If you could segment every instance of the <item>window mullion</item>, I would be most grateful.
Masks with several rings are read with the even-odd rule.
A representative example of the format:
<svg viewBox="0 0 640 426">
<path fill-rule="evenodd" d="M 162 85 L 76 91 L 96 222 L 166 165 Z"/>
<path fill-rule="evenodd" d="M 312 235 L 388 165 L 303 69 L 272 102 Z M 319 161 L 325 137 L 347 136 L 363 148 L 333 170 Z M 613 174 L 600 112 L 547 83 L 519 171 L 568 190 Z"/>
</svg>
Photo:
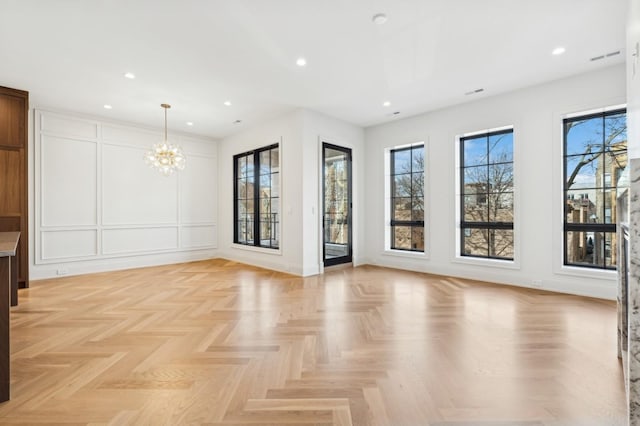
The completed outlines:
<svg viewBox="0 0 640 426">
<path fill-rule="evenodd" d="M 259 196 L 260 188 L 260 151 L 256 151 L 254 154 L 254 177 L 253 175 L 254 192 L 253 196 L 254 200 L 254 216 L 253 220 L 254 236 L 254 246 L 261 246 L 260 229 L 260 200 Z"/>
<path fill-rule="evenodd" d="M 410 185 L 409 200 L 409 204 L 411 219 L 413 219 L 413 212 L 414 198 L 415 194 L 414 193 L 414 189 L 413 184 L 414 186 L 413 177 L 413 157 L 414 147 L 411 147 L 409 151 L 410 156 L 409 157 L 410 166 L 409 167 L 409 179 Z"/>
<path fill-rule="evenodd" d="M 490 170 L 490 161 L 489 157 L 490 153 L 490 138 L 488 133 L 486 136 L 486 177 L 485 188 L 486 210 L 486 222 L 489 223 L 491 215 L 490 214 L 490 194 L 491 190 L 490 185 L 491 187 Z M 490 239 L 490 235 L 488 235 L 487 239 L 488 243 Z M 488 248 L 488 253 L 490 253 L 490 242 Z"/>
</svg>

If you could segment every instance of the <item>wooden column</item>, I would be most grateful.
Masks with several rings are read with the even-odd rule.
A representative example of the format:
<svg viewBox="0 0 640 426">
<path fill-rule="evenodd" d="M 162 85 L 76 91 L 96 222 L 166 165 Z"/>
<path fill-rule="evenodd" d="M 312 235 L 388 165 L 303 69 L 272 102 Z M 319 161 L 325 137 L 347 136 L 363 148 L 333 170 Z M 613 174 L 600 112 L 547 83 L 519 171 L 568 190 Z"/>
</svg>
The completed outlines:
<svg viewBox="0 0 640 426">
<path fill-rule="evenodd" d="M 20 233 L 18 232 L 0 232 L 0 402 L 9 400 L 10 396 L 10 307 L 12 280 L 16 279 L 16 275 L 12 273 L 12 259 L 16 256 Z"/>
<path fill-rule="evenodd" d="M 9 232 L 16 231 L 21 233 L 16 262 L 17 266 L 14 271 L 17 277 L 18 287 L 25 288 L 29 286 L 28 265 L 28 148 L 27 140 L 28 130 L 28 92 L 10 88 L 0 87 L 0 232 Z M 12 289 L 12 305 L 17 304 L 18 289 Z"/>
</svg>

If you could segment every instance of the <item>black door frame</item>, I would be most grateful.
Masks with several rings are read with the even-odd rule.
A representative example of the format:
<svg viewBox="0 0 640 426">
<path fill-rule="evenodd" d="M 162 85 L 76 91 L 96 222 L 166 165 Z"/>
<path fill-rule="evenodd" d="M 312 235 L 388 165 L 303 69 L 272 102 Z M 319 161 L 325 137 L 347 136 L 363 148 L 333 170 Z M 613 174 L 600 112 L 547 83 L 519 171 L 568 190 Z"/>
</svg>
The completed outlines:
<svg viewBox="0 0 640 426">
<path fill-rule="evenodd" d="M 323 263 L 325 267 L 352 262 L 353 254 L 353 242 L 352 238 L 353 228 L 353 216 L 352 212 L 353 208 L 352 193 L 352 149 L 336 145 L 323 141 L 322 144 L 322 249 Z M 325 157 L 327 148 L 345 153 L 347 157 L 347 180 L 348 202 L 348 211 L 347 215 L 348 227 L 348 254 L 345 256 L 335 257 L 328 259 L 326 257 L 325 225 L 325 216 L 326 208 L 325 204 L 326 184 L 325 175 L 326 159 Z"/>
</svg>

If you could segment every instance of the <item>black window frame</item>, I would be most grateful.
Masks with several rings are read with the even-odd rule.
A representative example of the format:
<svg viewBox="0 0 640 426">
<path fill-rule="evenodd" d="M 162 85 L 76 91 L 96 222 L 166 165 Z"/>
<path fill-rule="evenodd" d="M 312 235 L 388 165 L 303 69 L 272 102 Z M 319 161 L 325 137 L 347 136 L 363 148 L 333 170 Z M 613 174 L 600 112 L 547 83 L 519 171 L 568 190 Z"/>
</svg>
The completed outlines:
<svg viewBox="0 0 640 426">
<path fill-rule="evenodd" d="M 279 219 L 281 191 L 280 166 L 282 160 L 278 143 L 242 153 L 233 156 L 233 166 L 234 188 L 233 194 L 234 216 L 234 236 L 233 240 L 235 244 L 276 250 L 280 248 L 281 235 L 278 237 Z M 253 175 L 247 175 L 247 181 L 253 185 L 253 197 L 239 198 L 239 181 L 243 178 L 239 175 L 238 160 L 244 157 L 251 158 L 253 162 Z M 238 205 L 241 200 L 253 200 L 253 218 L 245 217 L 244 222 L 252 230 L 253 241 L 243 241 L 239 238 L 241 218 L 239 216 Z M 275 173 L 269 164 L 269 173 L 261 174 L 261 153 L 278 149 L 278 169 Z M 273 188 L 273 175 L 277 175 L 278 182 L 277 186 L 278 190 L 277 196 L 273 196 L 271 190 L 268 197 L 261 198 L 261 177 L 269 176 L 269 188 Z M 273 200 L 277 200 L 279 211 L 275 213 L 271 211 L 265 212 L 260 200 L 269 200 L 269 206 L 273 206 Z M 266 224 L 270 231 L 269 239 L 261 238 L 261 224 Z M 267 217 L 267 221 L 261 220 Z"/>
<path fill-rule="evenodd" d="M 425 147 L 425 143 L 417 143 L 406 147 L 390 149 L 390 189 L 390 249 L 411 252 L 416 252 L 421 253 L 426 252 L 426 234 L 424 217 L 426 213 L 425 205 L 424 182 L 426 170 Z M 413 207 L 414 196 L 413 189 L 413 179 L 411 179 L 411 188 L 409 197 L 395 197 L 395 177 L 404 174 L 409 174 L 411 177 L 415 173 L 413 169 L 413 151 L 418 149 L 422 150 L 423 156 L 423 170 L 421 171 L 423 180 L 423 188 L 421 196 L 423 203 L 423 216 L 422 220 L 399 220 L 394 219 L 395 213 L 395 198 L 410 198 L 410 203 Z M 409 248 L 395 247 L 395 234 L 396 226 L 410 227 L 412 237 L 414 228 L 423 228 L 423 236 L 422 249 L 416 248 Z M 398 152 L 410 151 L 410 168 L 409 172 L 405 171 L 402 173 L 396 173 L 395 166 L 395 156 Z"/>
<path fill-rule="evenodd" d="M 598 270 L 613 271 L 617 270 L 617 262 L 615 266 L 607 265 L 606 254 L 603 255 L 603 260 L 601 265 L 582 263 L 571 263 L 568 258 L 569 256 L 568 243 L 568 233 L 571 232 L 590 233 L 588 232 L 616 235 L 617 231 L 617 225 L 615 222 L 611 223 L 573 223 L 567 221 L 569 205 L 568 200 L 569 189 L 567 183 L 567 158 L 579 155 L 574 153 L 569 155 L 567 153 L 568 131 L 567 124 L 576 121 L 583 121 L 601 117 L 603 126 L 602 137 L 602 149 L 597 153 L 604 155 L 607 151 L 605 147 L 605 121 L 606 117 L 615 115 L 624 114 L 626 119 L 626 108 L 618 108 L 614 109 L 564 118 L 562 122 L 563 130 L 563 174 L 563 256 L 563 266 Z M 575 188 L 572 190 L 597 191 L 601 190 L 606 198 L 606 190 L 616 191 L 616 186 L 605 186 L 604 181 L 601 185 L 593 188 Z M 605 218 L 606 204 L 603 204 L 603 218 Z M 587 195 L 584 199 L 588 200 L 588 193 Z M 626 154 L 629 150 L 624 150 Z M 602 174 L 604 180 L 605 173 Z M 582 199 L 585 194 L 581 194 Z"/>
<path fill-rule="evenodd" d="M 506 261 L 514 261 L 514 257 L 504 256 L 496 256 L 491 254 L 490 245 L 490 240 L 493 236 L 496 230 L 509 230 L 513 232 L 512 246 L 512 250 L 515 255 L 515 239 L 514 222 L 496 221 L 465 221 L 465 212 L 466 195 L 465 186 L 465 170 L 468 168 L 486 166 L 488 170 L 491 166 L 505 164 L 511 164 L 513 177 L 515 161 L 513 157 L 514 147 L 513 137 L 514 131 L 513 127 L 499 130 L 491 131 L 464 136 L 459 138 L 460 156 L 460 166 L 459 170 L 460 188 L 460 209 L 459 213 L 460 217 L 459 223 L 460 229 L 460 248 L 459 252 L 460 256 L 483 259 L 492 259 Z M 498 136 L 505 134 L 512 134 L 511 161 L 492 163 L 489 159 L 489 141 L 492 136 Z M 486 163 L 465 166 L 464 145 L 465 141 L 470 140 L 474 140 L 485 137 L 487 145 L 487 150 Z M 470 238 L 474 229 L 484 230 L 489 233 L 487 240 L 487 255 L 465 253 L 465 238 Z M 489 181 L 484 192 L 477 192 L 476 195 L 481 194 L 486 202 L 480 204 L 487 204 L 487 220 L 490 216 L 489 212 L 490 206 L 487 201 L 490 197 L 491 191 Z M 515 199 L 512 208 L 512 215 L 515 221 Z M 512 181 L 512 197 L 515 197 L 515 185 Z M 487 172 L 487 180 L 489 177 L 489 172 Z"/>
</svg>

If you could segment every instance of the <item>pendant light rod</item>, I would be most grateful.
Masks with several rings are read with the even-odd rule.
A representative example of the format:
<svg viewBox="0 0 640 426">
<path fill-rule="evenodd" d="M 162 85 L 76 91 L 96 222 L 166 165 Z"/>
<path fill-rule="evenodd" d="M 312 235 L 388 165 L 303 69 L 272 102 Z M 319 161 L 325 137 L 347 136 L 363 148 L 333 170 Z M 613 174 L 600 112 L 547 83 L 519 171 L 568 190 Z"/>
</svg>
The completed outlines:
<svg viewBox="0 0 640 426">
<path fill-rule="evenodd" d="M 167 128 L 167 110 L 172 107 L 171 106 L 170 104 L 166 104 L 165 103 L 161 104 L 161 107 L 164 108 L 165 114 L 165 118 L 164 135 L 164 139 L 165 143 L 168 139 Z"/>
</svg>

